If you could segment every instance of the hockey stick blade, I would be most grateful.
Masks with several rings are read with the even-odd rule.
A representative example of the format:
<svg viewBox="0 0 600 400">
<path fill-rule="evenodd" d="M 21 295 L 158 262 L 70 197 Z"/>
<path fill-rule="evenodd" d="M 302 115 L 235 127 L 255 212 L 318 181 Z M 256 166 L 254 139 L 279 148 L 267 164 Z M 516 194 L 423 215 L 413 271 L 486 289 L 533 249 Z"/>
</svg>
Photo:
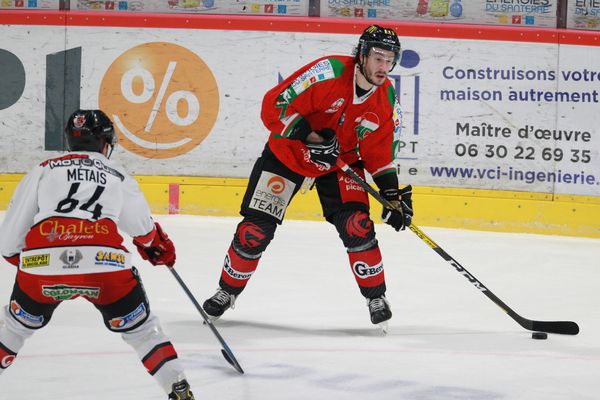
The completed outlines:
<svg viewBox="0 0 600 400">
<path fill-rule="evenodd" d="M 204 320 L 204 322 L 210 329 L 222 346 L 221 352 L 226 361 L 234 367 L 239 373 L 244 374 L 244 371 L 238 362 L 233 353 L 227 344 L 213 324 L 209 317 L 201 307 L 187 286 L 174 268 L 168 268 L 177 281 L 200 314 Z"/>
<path fill-rule="evenodd" d="M 521 316 L 509 307 L 459 263 L 416 226 L 412 223 L 408 228 L 415 234 L 463 276 L 521 326 L 527 330 L 569 335 L 577 335 L 579 332 L 579 327 L 576 322 L 568 321 L 539 321 L 527 319 Z M 344 162 L 339 158 L 335 164 L 374 198 L 385 207 L 389 209 L 395 208 L 390 202 L 385 199 L 361 177 L 355 172 Z"/>
</svg>

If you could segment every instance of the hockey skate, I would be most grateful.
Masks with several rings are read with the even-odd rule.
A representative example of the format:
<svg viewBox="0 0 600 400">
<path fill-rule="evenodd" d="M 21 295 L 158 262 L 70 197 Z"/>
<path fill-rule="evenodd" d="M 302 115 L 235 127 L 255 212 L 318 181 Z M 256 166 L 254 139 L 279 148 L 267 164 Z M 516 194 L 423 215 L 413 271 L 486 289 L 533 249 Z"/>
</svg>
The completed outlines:
<svg viewBox="0 0 600 400">
<path fill-rule="evenodd" d="M 203 307 L 204 310 L 213 321 L 219 318 L 227 309 L 232 308 L 233 310 L 235 303 L 236 295 L 231 294 L 224 290 L 219 288 L 215 294 L 204 302 Z"/>
<path fill-rule="evenodd" d="M 172 385 L 172 391 L 169 395 L 168 400 L 195 400 L 194 396 L 190 389 L 188 382 L 184 378 L 184 380 L 177 382 Z"/>
<path fill-rule="evenodd" d="M 384 294 L 379 297 L 375 298 L 367 299 L 367 304 L 369 308 L 371 322 L 381 328 L 383 334 L 387 334 L 388 328 L 388 320 L 392 318 L 392 314 L 389 303 Z"/>
</svg>

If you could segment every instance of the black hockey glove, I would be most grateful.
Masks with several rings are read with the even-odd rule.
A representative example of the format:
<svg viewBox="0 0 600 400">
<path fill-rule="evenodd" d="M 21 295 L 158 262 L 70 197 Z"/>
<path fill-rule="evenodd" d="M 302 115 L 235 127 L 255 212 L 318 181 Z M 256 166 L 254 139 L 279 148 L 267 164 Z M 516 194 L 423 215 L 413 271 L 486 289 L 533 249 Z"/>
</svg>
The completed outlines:
<svg viewBox="0 0 600 400">
<path fill-rule="evenodd" d="M 399 190 L 397 189 L 388 189 L 380 191 L 380 193 L 384 199 L 388 200 L 395 208 L 391 210 L 385 207 L 383 208 L 382 217 L 381 215 L 382 221 L 391 226 L 397 231 L 402 230 L 411 225 L 413 215 L 412 202 L 412 186 L 409 185 Z"/>
<path fill-rule="evenodd" d="M 325 168 L 328 169 L 335 165 L 340 152 L 339 143 L 335 135 L 335 131 L 331 129 L 327 128 L 317 132 L 324 140 L 322 143 L 306 143 L 310 158 L 312 162 Z"/>
</svg>

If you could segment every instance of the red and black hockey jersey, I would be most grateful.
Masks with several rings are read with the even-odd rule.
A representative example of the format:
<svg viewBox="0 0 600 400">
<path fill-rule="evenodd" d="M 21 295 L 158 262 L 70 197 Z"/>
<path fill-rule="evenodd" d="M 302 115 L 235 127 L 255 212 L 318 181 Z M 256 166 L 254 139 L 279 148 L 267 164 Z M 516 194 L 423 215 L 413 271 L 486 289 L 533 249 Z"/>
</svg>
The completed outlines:
<svg viewBox="0 0 600 400">
<path fill-rule="evenodd" d="M 355 92 L 357 68 L 353 58 L 348 56 L 328 56 L 316 60 L 306 65 L 266 93 L 263 100 L 261 116 L 264 124 L 270 131 L 269 146 L 278 159 L 295 172 L 310 177 L 316 177 L 333 171 L 311 162 L 305 144 L 298 140 L 287 139 L 295 124 L 302 118 L 306 119 L 313 131 L 329 128 L 335 130 L 340 146 L 340 156 L 348 165 L 361 158 L 367 171 L 375 178 L 394 169 L 394 161 L 398 147 L 401 124 L 401 114 L 394 87 L 388 79 L 382 86 L 376 86 L 359 98 Z"/>
</svg>

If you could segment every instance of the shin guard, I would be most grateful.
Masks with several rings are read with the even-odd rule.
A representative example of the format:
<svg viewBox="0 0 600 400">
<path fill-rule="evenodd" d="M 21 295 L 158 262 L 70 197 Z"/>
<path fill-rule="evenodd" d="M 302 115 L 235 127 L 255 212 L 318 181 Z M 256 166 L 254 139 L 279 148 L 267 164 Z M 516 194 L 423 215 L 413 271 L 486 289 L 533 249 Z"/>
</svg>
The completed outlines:
<svg viewBox="0 0 600 400">
<path fill-rule="evenodd" d="M 130 331 L 121 334 L 124 341 L 134 348 L 141 360 L 148 373 L 154 377 L 165 391 L 168 395 L 172 390 L 172 385 L 175 383 L 185 379 L 184 370 L 182 365 L 173 346 L 162 330 L 158 318 L 151 313 L 149 318 L 140 326 Z"/>
<path fill-rule="evenodd" d="M 229 293 L 235 295 L 239 295 L 243 290 L 254 272 L 257 268 L 261 255 L 273 238 L 277 225 L 275 222 L 270 219 L 252 215 L 248 215 L 239 223 L 233 240 L 229 248 L 225 258 L 220 280 L 219 285 Z"/>
<path fill-rule="evenodd" d="M 379 247 L 376 246 L 368 250 L 356 252 L 348 252 L 349 261 L 354 275 L 362 295 L 367 298 L 373 298 L 378 297 L 385 293 L 386 289 L 383 264 Z"/>
<path fill-rule="evenodd" d="M 13 363 L 18 353 L 24 344 L 25 340 L 32 336 L 35 331 L 34 329 L 30 329 L 15 320 L 15 319 L 8 310 L 8 305 L 0 310 L 1 315 L 0 318 L 0 374 Z"/>
</svg>

